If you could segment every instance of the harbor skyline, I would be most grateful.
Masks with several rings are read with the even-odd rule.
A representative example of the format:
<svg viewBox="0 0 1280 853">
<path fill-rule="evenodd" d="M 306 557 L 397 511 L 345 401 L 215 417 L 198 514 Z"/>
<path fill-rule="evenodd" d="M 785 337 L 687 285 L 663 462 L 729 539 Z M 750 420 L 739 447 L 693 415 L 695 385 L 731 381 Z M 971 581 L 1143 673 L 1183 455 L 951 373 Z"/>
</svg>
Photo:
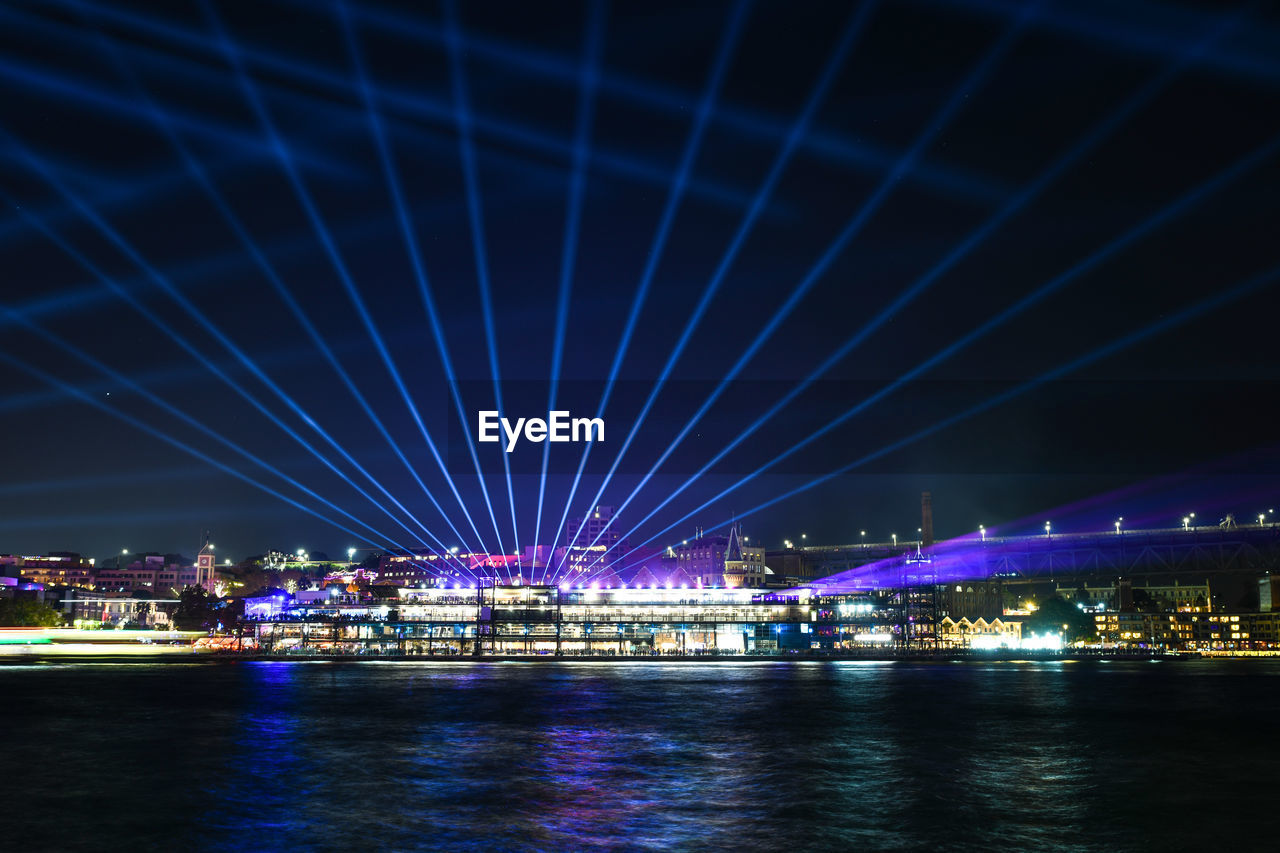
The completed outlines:
<svg viewBox="0 0 1280 853">
<path fill-rule="evenodd" d="M 1275 768 L 1265 744 L 1280 694 L 1280 444 L 1275 429 L 1280 370 L 1280 4 L 1186 0 L 472 0 L 12 0 L 0 3 L 0 705 L 12 777 L 4 845 L 15 850 L 796 851 L 1269 849 Z"/>
<path fill-rule="evenodd" d="M 896 510 L 927 489 L 945 501 L 939 532 L 951 537 L 1186 472 L 1193 477 L 1182 503 L 1208 513 L 1242 512 L 1274 468 L 1266 414 L 1277 362 L 1263 342 L 1275 306 L 1272 163 L 1280 140 L 1268 38 L 1278 25 L 1265 10 L 1091 11 L 1070 27 L 1054 8 L 925 3 L 925 20 L 899 4 L 818 4 L 801 12 L 768 2 L 654 10 L 591 3 L 548 9 L 441 7 L 407 12 L 364 2 L 317 8 L 115 7 L 88 3 L 7 9 L 0 76 L 9 97 L 0 185 L 6 205 L 3 406 L 12 453 L 0 496 L 0 550 L 34 553 L 55 548 L 105 555 L 143 540 L 165 550 L 191 549 L 210 528 L 240 555 L 275 546 L 280 529 L 313 550 L 424 548 L 510 553 L 561 542 L 567 521 L 596 505 L 617 506 L 632 542 L 748 520 L 762 540 L 847 538 L 853 529 L 910 535 Z M 605 443 L 479 443 L 477 413 L 526 418 L 558 409 L 610 424 Z M 684 36 L 658 67 L 645 60 L 660 19 Z M 1122 47 L 1100 32 L 1133 34 Z"/>
</svg>

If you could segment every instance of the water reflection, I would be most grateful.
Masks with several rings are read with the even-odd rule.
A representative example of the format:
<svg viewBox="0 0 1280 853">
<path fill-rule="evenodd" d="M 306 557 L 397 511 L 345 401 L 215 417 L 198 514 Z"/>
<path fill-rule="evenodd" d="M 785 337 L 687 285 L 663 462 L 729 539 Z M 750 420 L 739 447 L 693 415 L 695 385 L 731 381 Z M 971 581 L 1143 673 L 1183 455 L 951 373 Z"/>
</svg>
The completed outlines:
<svg viewBox="0 0 1280 853">
<path fill-rule="evenodd" d="M 237 664 L 20 667 L 0 669 L 10 730 L 24 732 L 7 752 L 13 767 L 44 767 L 54 746 L 58 773 L 25 773 L 21 815 L 12 849 L 93 846 L 171 847 L 178 849 L 737 849 L 915 849 L 926 846 L 1092 850 L 1201 843 L 1213 848 L 1264 829 L 1272 769 L 1253 738 L 1271 728 L 1269 709 L 1280 697 L 1279 668 L 1260 663 L 1079 664 L 731 663 L 701 664 L 242 663 Z M 1191 814 L 1236 814 L 1227 828 L 1180 816 Z"/>
</svg>

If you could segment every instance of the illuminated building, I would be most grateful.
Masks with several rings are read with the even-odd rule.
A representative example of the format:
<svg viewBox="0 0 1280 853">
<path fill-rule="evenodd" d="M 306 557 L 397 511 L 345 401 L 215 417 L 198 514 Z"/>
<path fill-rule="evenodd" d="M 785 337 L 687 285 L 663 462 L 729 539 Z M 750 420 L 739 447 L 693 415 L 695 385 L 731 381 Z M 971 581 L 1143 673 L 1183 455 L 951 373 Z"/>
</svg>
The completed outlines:
<svg viewBox="0 0 1280 853">
<path fill-rule="evenodd" d="M 101 568 L 96 571 L 94 585 L 99 590 L 131 591 L 144 590 L 163 596 L 176 595 L 185 587 L 199 585 L 210 591 L 216 579 L 212 551 L 202 550 L 200 557 L 195 565 L 168 563 L 163 555 L 146 555 L 121 568 Z"/>
<path fill-rule="evenodd" d="M 625 545 L 621 538 L 622 532 L 616 524 L 611 524 L 616 509 L 611 506 L 597 506 L 586 515 L 569 519 L 566 531 L 565 547 L 586 547 L 594 545 L 601 545 L 614 550 Z"/>
<path fill-rule="evenodd" d="M 585 515 L 569 519 L 564 546 L 557 550 L 557 563 L 563 567 L 561 576 L 574 579 L 591 575 L 599 575 L 610 570 L 612 562 L 628 551 L 627 543 L 622 537 L 623 532 L 618 524 L 611 523 L 614 518 L 615 508 L 611 506 L 597 506 Z"/>
<path fill-rule="evenodd" d="M 1004 599 L 1002 587 L 998 581 L 966 581 L 961 583 L 939 585 L 938 593 L 938 608 L 940 617 L 950 617 L 955 620 L 996 619 L 1004 614 Z"/>
<path fill-rule="evenodd" d="M 768 578 L 772 573 L 765 565 L 765 548 L 750 546 L 742 536 L 740 525 L 731 526 L 724 558 L 724 570 L 720 584 L 713 584 L 732 588 L 745 587 L 759 588 L 766 585 Z"/>
<path fill-rule="evenodd" d="M 96 572 L 93 559 L 85 559 L 78 554 L 68 553 L 55 553 L 50 555 L 32 556 L 4 555 L 0 557 L 0 565 L 12 566 L 17 572 L 16 576 L 26 583 L 35 583 L 50 587 L 63 587 L 90 588 L 94 586 Z"/>
<path fill-rule="evenodd" d="M 293 596 L 267 596 L 246 601 L 246 619 L 237 628 L 237 637 L 248 639 L 250 648 L 281 653 L 518 654 L 690 655 L 824 651 L 873 654 L 889 649 L 926 650 L 925 640 L 933 636 L 932 625 L 904 622 L 904 613 L 888 593 L 819 595 L 807 589 L 778 592 L 749 588 L 611 587 L 598 583 L 574 585 L 475 586 L 460 584 L 388 591 L 379 596 L 336 588 Z"/>
<path fill-rule="evenodd" d="M 939 639 L 944 648 L 972 648 L 976 649 L 991 648 L 1020 648 L 1022 644 L 1022 620 L 997 618 L 990 620 L 980 617 L 974 620 L 962 617 L 957 621 L 946 615 L 939 623 Z"/>
<path fill-rule="evenodd" d="M 1109 612 L 1095 615 L 1096 634 L 1103 643 L 1120 647 L 1139 648 L 1154 648 L 1202 653 L 1267 652 L 1280 652 L 1280 612 L 1197 613 L 1193 612 L 1161 613 L 1126 612 Z"/>
<path fill-rule="evenodd" d="M 731 536 L 706 536 L 699 533 L 693 538 L 672 546 L 671 551 L 675 558 L 675 567 L 678 572 L 693 583 L 705 587 L 716 587 L 728 585 L 726 578 L 726 558 L 730 544 Z"/>
<path fill-rule="evenodd" d="M 68 589 L 58 604 L 65 620 L 78 627 L 105 625 L 111 627 L 132 626 L 145 629 L 166 628 L 170 625 L 171 615 L 178 605 L 178 599 L 156 599 L 136 597 L 127 593 Z"/>
</svg>

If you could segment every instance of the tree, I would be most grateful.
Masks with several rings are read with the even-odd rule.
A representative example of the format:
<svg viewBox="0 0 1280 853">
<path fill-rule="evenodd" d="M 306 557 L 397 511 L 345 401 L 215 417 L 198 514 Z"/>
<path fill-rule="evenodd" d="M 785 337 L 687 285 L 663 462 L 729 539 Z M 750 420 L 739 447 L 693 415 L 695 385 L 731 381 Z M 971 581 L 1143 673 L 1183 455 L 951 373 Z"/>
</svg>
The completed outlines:
<svg viewBox="0 0 1280 853">
<path fill-rule="evenodd" d="M 1092 638 L 1095 634 L 1095 623 L 1091 616 L 1076 606 L 1058 596 L 1054 596 L 1043 601 L 1037 610 L 1024 621 L 1023 636 L 1051 634 L 1060 634 L 1066 642 Z"/>
<path fill-rule="evenodd" d="M 17 600 L 11 599 L 0 599 L 0 627 L 50 627 L 60 625 L 62 621 L 61 614 L 50 605 L 28 599 Z"/>
<path fill-rule="evenodd" d="M 196 630 L 207 629 L 213 626 L 215 619 L 213 602 L 202 586 L 186 586 L 179 595 L 179 603 L 172 620 L 176 627 L 182 630 Z"/>
</svg>

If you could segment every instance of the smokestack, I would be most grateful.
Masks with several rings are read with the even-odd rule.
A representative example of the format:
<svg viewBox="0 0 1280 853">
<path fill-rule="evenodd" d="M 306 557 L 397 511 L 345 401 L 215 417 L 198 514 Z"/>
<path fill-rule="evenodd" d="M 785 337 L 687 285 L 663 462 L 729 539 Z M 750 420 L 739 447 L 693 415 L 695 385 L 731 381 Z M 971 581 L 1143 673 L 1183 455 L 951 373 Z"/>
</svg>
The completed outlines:
<svg viewBox="0 0 1280 853">
<path fill-rule="evenodd" d="M 931 496 L 931 492 L 925 491 L 921 495 L 922 509 L 922 547 L 927 548 L 933 544 L 934 540 L 932 507 Z"/>
</svg>

